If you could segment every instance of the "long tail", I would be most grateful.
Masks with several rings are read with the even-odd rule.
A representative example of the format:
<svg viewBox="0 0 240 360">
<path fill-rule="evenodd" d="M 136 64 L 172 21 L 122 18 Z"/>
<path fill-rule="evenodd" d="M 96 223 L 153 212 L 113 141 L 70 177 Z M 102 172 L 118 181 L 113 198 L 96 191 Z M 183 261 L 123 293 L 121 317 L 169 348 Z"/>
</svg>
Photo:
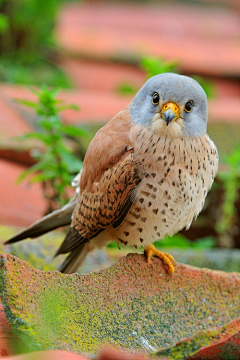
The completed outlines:
<svg viewBox="0 0 240 360">
<path fill-rule="evenodd" d="M 87 242 L 81 244 L 71 252 L 65 260 L 61 265 L 58 270 L 63 273 L 70 274 L 76 272 L 79 267 L 84 261 L 88 252 L 89 243 Z"/>
<path fill-rule="evenodd" d="M 10 244 L 22 240 L 26 238 L 35 238 L 44 234 L 61 226 L 70 225 L 71 221 L 71 216 L 75 206 L 77 200 L 71 199 L 69 203 L 64 206 L 64 207 L 49 214 L 33 224 L 28 228 L 5 242 L 5 244 Z M 71 252 L 64 261 L 59 269 L 60 272 L 69 274 L 77 271 L 78 267 L 83 263 L 86 257 L 88 250 L 88 242 L 82 242 L 79 246 L 75 247 L 74 246 L 71 234 L 73 232 L 76 238 L 77 232 L 71 231 L 71 228 L 62 244 L 58 250 L 55 256 L 59 254 L 65 253 L 71 251 Z M 71 245 L 75 249 L 71 250 Z M 78 239 L 81 239 L 80 235 Z M 65 243 L 66 237 L 67 241 Z"/>
<path fill-rule="evenodd" d="M 22 240 L 26 238 L 35 238 L 44 234 L 59 227 L 63 226 L 70 225 L 71 221 L 71 216 L 73 211 L 76 204 L 76 197 L 72 198 L 65 206 L 60 209 L 56 210 L 39 220 L 23 231 L 19 233 L 4 243 L 9 244 Z"/>
<path fill-rule="evenodd" d="M 72 182 L 72 186 L 76 187 L 75 195 L 67 204 L 60 209 L 56 210 L 39 220 L 23 231 L 19 233 L 15 236 L 4 243 L 9 244 L 20 241 L 27 238 L 35 238 L 55 229 L 62 226 L 71 225 L 71 220 L 72 214 L 76 204 L 79 188 L 80 172 Z M 83 263 L 87 254 L 89 246 L 89 242 L 82 238 L 80 234 L 74 229 L 70 228 L 70 229 L 62 244 L 58 250 L 55 256 L 66 253 L 71 252 L 67 257 L 60 267 L 59 271 L 70 274 L 77 271 L 78 267 Z"/>
</svg>

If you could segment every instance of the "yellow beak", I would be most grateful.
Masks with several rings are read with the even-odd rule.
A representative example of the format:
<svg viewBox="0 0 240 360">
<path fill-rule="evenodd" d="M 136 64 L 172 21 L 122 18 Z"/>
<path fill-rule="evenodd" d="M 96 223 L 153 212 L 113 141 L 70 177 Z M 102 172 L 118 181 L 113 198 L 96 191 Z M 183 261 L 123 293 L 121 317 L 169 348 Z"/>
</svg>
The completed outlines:
<svg viewBox="0 0 240 360">
<path fill-rule="evenodd" d="M 164 104 L 161 110 L 161 114 L 163 118 L 164 119 L 165 119 L 167 126 L 168 126 L 171 121 L 176 121 L 179 117 L 179 106 L 176 104 L 172 102 L 167 102 L 169 103 Z"/>
</svg>

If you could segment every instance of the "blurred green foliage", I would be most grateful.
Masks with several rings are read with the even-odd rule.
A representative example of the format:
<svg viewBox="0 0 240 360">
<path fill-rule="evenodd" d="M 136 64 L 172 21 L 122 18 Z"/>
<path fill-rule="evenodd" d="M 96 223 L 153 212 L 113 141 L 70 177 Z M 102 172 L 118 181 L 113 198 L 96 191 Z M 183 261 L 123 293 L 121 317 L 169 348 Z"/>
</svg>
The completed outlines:
<svg viewBox="0 0 240 360">
<path fill-rule="evenodd" d="M 143 57 L 140 62 L 140 65 L 142 69 L 146 72 L 147 76 L 147 78 L 163 73 L 168 72 L 180 73 L 179 64 L 175 61 L 166 61 L 162 59 L 154 57 Z M 206 80 L 199 76 L 192 76 L 203 88 L 206 93 L 207 97 L 209 98 L 214 96 L 214 88 L 213 84 L 209 81 Z"/>
<path fill-rule="evenodd" d="M 116 92 L 117 90 L 118 94 L 125 96 L 123 95 L 134 95 L 137 91 L 137 87 L 132 84 L 127 82 L 124 82 L 120 84 L 116 87 Z"/>
<path fill-rule="evenodd" d="M 44 194 L 48 204 L 47 213 L 65 204 L 69 198 L 68 191 L 72 179 L 80 170 L 82 166 L 82 161 L 73 154 L 72 149 L 66 144 L 66 136 L 71 137 L 87 137 L 88 133 L 79 128 L 68 125 L 64 125 L 61 120 L 60 111 L 71 108 L 76 110 L 78 107 L 74 105 L 64 105 L 61 100 L 56 99 L 58 90 L 51 90 L 44 85 L 39 91 L 33 91 L 37 97 L 37 102 L 32 102 L 24 100 L 20 100 L 21 103 L 34 109 L 38 117 L 37 123 L 39 130 L 38 132 L 28 133 L 18 138 L 25 141 L 29 139 L 34 139 L 41 143 L 41 149 L 33 157 L 37 163 L 22 173 L 18 180 L 19 182 L 30 175 L 30 182 L 42 182 Z"/>
<path fill-rule="evenodd" d="M 48 86 L 63 88 L 72 88 L 72 85 L 66 74 L 59 68 L 52 63 L 44 60 L 39 60 L 31 64 L 25 65 L 18 59 L 2 57 L 0 60 L 0 81 L 8 82 L 12 84 L 33 85 L 37 85 L 48 84 Z"/>
<path fill-rule="evenodd" d="M 223 191 L 223 201 L 221 207 L 221 214 L 216 224 L 215 228 L 218 233 L 228 232 L 231 228 L 235 221 L 236 209 L 236 204 L 239 199 L 240 183 L 240 142 L 231 153 L 225 157 L 224 161 L 226 165 L 226 169 L 218 173 L 218 177 L 220 180 Z"/>
<path fill-rule="evenodd" d="M 146 72 L 147 76 L 147 78 L 149 78 L 156 75 L 167 72 L 173 72 L 177 73 L 179 72 L 178 67 L 178 63 L 174 61 L 166 61 L 162 59 L 155 57 L 142 57 L 141 61 L 140 62 L 140 67 Z"/>
<path fill-rule="evenodd" d="M 207 80 L 206 79 L 196 75 L 192 76 L 202 87 L 204 90 L 209 100 L 210 99 L 215 97 L 215 87 L 213 83 L 211 81 Z"/>
<path fill-rule="evenodd" d="M 172 61 L 170 62 L 154 57 L 142 57 L 139 64 L 140 68 L 144 70 L 146 73 L 147 78 L 166 72 L 178 72 L 177 69 L 177 63 Z M 116 90 L 117 90 L 119 94 L 124 95 L 133 95 L 138 91 L 137 87 L 130 83 L 125 82 L 119 85 Z"/>
<path fill-rule="evenodd" d="M 9 25 L 7 16 L 3 14 L 0 14 L 0 34 L 2 34 L 6 33 L 9 27 L 8 25 Z"/>
<path fill-rule="evenodd" d="M 155 246 L 161 248 L 180 248 L 184 249 L 189 248 L 200 250 L 213 248 L 216 244 L 214 237 L 210 236 L 202 238 L 196 239 L 193 241 L 191 241 L 181 234 L 176 234 L 171 237 L 167 237 L 154 243 Z"/>
<path fill-rule="evenodd" d="M 190 248 L 198 250 L 210 249 L 214 247 L 216 244 L 215 238 L 210 236 L 198 239 L 194 241 L 195 242 L 191 241 L 183 235 L 181 234 L 176 234 L 171 237 L 167 237 L 163 239 L 159 240 L 154 243 L 155 246 L 160 249 L 165 248 L 172 249 L 170 248 L 182 249 L 186 249 Z M 119 248 L 123 249 L 126 247 L 120 244 L 118 245 L 116 241 L 114 241 L 108 245 L 108 248 Z"/>
<path fill-rule="evenodd" d="M 16 84 L 32 84 L 39 85 L 46 83 L 51 86 L 67 87 L 71 87 L 70 82 L 61 70 L 55 65 L 56 51 L 53 32 L 59 7 L 63 0 L 0 0 L 0 80 Z"/>
<path fill-rule="evenodd" d="M 155 57 L 145 56 L 141 58 L 139 65 L 140 67 L 146 74 L 147 79 L 151 77 L 162 73 L 171 72 L 176 73 L 180 73 L 179 64 L 175 61 L 168 61 Z M 206 93 L 208 98 L 214 97 L 215 91 L 213 84 L 209 81 L 199 76 L 192 76 L 203 88 Z M 117 87 L 117 92 L 122 95 L 133 95 L 138 91 L 137 87 L 130 83 L 124 82 Z"/>
<path fill-rule="evenodd" d="M 49 0 L 45 1 L 39 0 L 0 0 L 0 9 L 1 17 L 4 18 L 4 23 L 1 27 L 4 31 L 0 31 L 0 55 L 4 55 L 7 54 L 21 56 L 23 61 L 26 63 L 31 62 L 33 58 L 42 58 L 46 53 L 47 47 L 52 45 L 53 43 L 52 33 L 56 17 L 59 4 L 59 0 Z"/>
</svg>

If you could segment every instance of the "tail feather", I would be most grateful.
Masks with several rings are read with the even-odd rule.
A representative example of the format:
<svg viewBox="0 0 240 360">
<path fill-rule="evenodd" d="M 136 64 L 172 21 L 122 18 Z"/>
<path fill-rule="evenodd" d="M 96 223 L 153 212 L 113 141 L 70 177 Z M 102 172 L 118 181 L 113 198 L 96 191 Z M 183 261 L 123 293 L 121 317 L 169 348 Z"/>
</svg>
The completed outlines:
<svg viewBox="0 0 240 360">
<path fill-rule="evenodd" d="M 89 244 L 89 242 L 86 242 L 81 244 L 71 252 L 59 268 L 58 270 L 63 273 L 70 274 L 76 272 L 78 268 L 84 261 L 88 252 Z"/>
<path fill-rule="evenodd" d="M 35 238 L 55 229 L 62 226 L 70 225 L 72 213 L 76 204 L 76 197 L 72 198 L 65 206 L 60 209 L 54 211 L 36 222 L 26 229 L 10 239 L 4 243 L 9 244 L 22 240 L 26 238 Z"/>
<path fill-rule="evenodd" d="M 77 197 L 79 192 L 79 184 L 81 172 L 75 177 L 71 185 L 76 188 L 74 197 L 62 208 L 51 213 L 45 216 L 20 233 L 5 242 L 5 244 L 10 244 L 22 240 L 26 238 L 35 238 L 55 229 L 62 226 L 70 225 L 73 212 L 77 201 Z M 89 246 L 89 242 L 81 237 L 79 233 L 75 229 L 70 228 L 70 230 L 55 256 L 61 253 L 71 252 L 62 264 L 59 269 L 62 273 L 67 273 L 69 274 L 77 271 L 78 267 L 82 264 L 85 259 L 88 252 Z"/>
<path fill-rule="evenodd" d="M 65 254 L 70 252 L 74 250 L 79 245 L 83 243 L 86 243 L 87 240 L 81 236 L 81 235 L 78 231 L 71 227 L 70 228 L 63 242 L 57 251 L 55 255 L 55 257 L 60 254 Z"/>
</svg>

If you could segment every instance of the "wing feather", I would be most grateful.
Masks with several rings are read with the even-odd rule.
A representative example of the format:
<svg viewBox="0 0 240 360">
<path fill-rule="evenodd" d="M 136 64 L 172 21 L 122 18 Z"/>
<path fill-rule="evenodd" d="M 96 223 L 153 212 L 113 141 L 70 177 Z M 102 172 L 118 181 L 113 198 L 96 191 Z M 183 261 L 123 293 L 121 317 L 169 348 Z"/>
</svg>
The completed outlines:
<svg viewBox="0 0 240 360">
<path fill-rule="evenodd" d="M 119 226 L 126 216 L 130 209 L 134 201 L 135 193 L 135 189 L 141 181 L 142 178 L 139 164 L 134 159 L 134 152 L 130 135 L 131 125 L 128 109 L 126 108 L 118 114 L 106 125 L 100 129 L 90 144 L 85 157 L 80 182 L 80 190 L 72 217 L 71 228 L 57 254 L 75 251 L 82 244 L 86 243 L 106 228 L 111 225 L 115 228 Z"/>
<path fill-rule="evenodd" d="M 112 224 L 114 228 L 119 226 L 124 219 L 131 207 L 134 201 L 136 188 L 142 180 L 139 164 L 135 163 L 134 160 L 133 153 L 131 153 L 121 161 L 114 165 L 103 174 L 99 182 L 94 184 L 91 192 L 86 190 L 80 193 L 73 215 L 72 225 L 75 230 L 78 230 L 81 236 L 86 239 L 90 239 L 96 236 L 100 232 Z"/>
</svg>

